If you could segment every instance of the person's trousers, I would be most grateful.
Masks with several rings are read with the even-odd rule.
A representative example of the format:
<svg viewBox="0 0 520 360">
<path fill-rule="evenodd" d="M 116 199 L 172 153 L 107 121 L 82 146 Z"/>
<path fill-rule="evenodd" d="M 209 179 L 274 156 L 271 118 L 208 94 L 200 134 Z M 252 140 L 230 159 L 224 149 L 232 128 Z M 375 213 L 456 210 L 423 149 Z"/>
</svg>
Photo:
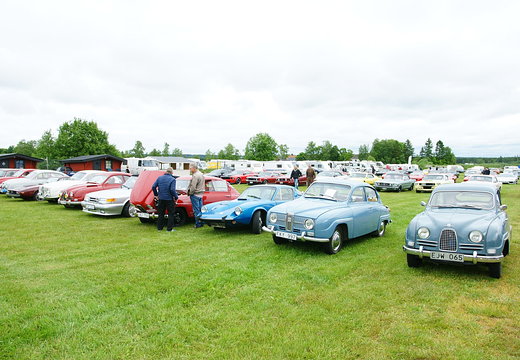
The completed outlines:
<svg viewBox="0 0 520 360">
<path fill-rule="evenodd" d="M 294 186 L 297 190 L 299 185 L 299 180 L 300 179 L 296 178 L 294 180 Z"/>
<path fill-rule="evenodd" d="M 173 200 L 159 200 L 157 205 L 158 215 L 157 229 L 162 230 L 164 226 L 165 220 L 165 214 L 166 210 L 168 211 L 167 226 L 167 230 L 170 231 L 174 228 L 174 217 L 175 205 Z"/>
<path fill-rule="evenodd" d="M 190 198 L 192 205 L 193 210 L 195 219 L 195 225 L 198 226 L 202 226 L 202 223 L 200 222 L 200 218 L 202 214 L 201 212 L 202 204 L 203 206 L 203 201 L 202 197 L 194 195 L 191 195 Z"/>
</svg>

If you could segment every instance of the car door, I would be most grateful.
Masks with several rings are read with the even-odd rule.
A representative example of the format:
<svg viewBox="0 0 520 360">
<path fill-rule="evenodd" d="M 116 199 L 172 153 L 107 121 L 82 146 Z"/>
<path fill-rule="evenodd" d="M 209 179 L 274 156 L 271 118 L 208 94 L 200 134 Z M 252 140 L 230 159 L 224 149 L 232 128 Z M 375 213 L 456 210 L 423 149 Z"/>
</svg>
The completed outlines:
<svg viewBox="0 0 520 360">
<path fill-rule="evenodd" d="M 350 205 L 352 209 L 353 219 L 353 226 L 352 237 L 357 237 L 361 236 L 370 232 L 371 226 L 371 220 L 373 216 L 373 207 L 368 202 L 365 194 L 364 187 L 357 187 L 353 189 L 350 198 Z"/>
<path fill-rule="evenodd" d="M 213 180 L 205 180 L 205 191 L 203 197 L 203 204 L 209 204 L 214 202 L 227 200 L 231 200 L 231 194 L 229 190 L 230 186 L 226 181 L 222 180 L 217 180 L 211 179 Z"/>
</svg>

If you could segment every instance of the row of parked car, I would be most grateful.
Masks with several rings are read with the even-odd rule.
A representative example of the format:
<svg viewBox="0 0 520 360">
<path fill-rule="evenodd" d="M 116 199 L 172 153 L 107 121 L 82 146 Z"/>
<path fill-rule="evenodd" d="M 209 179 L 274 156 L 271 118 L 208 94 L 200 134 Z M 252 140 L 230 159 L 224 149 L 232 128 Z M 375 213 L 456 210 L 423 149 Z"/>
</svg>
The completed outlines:
<svg viewBox="0 0 520 360">
<path fill-rule="evenodd" d="M 237 227 L 249 227 L 252 233 L 269 232 L 276 244 L 298 241 L 322 242 L 325 251 L 330 254 L 338 253 L 349 239 L 368 235 L 384 236 L 387 227 L 391 222 L 390 210 L 382 202 L 376 186 L 345 176 L 320 176 L 303 194 L 292 186 L 280 184 L 266 184 L 250 186 L 241 195 L 227 180 L 211 176 L 205 176 L 205 189 L 201 221 L 217 229 L 229 229 Z M 419 267 L 424 259 L 442 262 L 469 264 L 488 264 L 490 275 L 496 278 L 501 276 L 502 260 L 509 252 L 512 229 L 506 213 L 507 206 L 501 204 L 500 189 L 486 181 L 469 181 L 461 184 L 447 183 L 433 187 L 429 202 L 422 204 L 426 209 L 411 221 L 406 232 L 404 249 L 409 267 Z M 67 207 L 80 207 L 87 213 L 106 216 L 111 215 L 135 216 L 143 223 L 152 223 L 157 216 L 156 206 L 151 188 L 152 184 L 164 171 L 145 171 L 136 178 L 127 173 L 95 171 L 79 171 L 71 177 L 49 170 L 18 170 L 26 175 L 16 178 L 0 178 L 2 192 L 9 196 L 43 200 L 59 203 Z M 177 178 L 177 190 L 180 194 L 174 215 L 177 226 L 184 224 L 189 217 L 194 217 L 191 203 L 186 193 L 190 176 Z M 30 187 L 37 188 L 32 196 L 26 197 L 20 195 Z M 404 179 L 406 174 L 395 173 Z M 386 182 L 392 179 L 387 173 Z"/>
</svg>

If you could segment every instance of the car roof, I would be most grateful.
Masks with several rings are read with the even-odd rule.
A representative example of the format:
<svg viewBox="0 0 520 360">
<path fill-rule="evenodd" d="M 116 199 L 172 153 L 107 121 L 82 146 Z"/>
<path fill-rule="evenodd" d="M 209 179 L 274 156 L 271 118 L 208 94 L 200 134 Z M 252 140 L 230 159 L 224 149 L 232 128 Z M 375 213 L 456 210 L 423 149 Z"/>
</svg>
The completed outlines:
<svg viewBox="0 0 520 360">
<path fill-rule="evenodd" d="M 470 183 L 464 182 L 465 183 L 444 184 L 440 185 L 434 189 L 434 193 L 435 192 L 443 190 L 454 191 L 477 191 L 496 192 L 498 191 L 494 185 L 486 183 L 480 182 L 474 182 Z"/>
<path fill-rule="evenodd" d="M 353 188 L 356 187 L 373 187 L 365 182 L 361 182 L 344 178 L 328 178 L 324 177 L 315 180 L 314 183 L 329 183 L 334 184 L 347 185 Z"/>
<path fill-rule="evenodd" d="M 289 188 L 293 189 L 294 187 L 292 186 L 280 184 L 260 184 L 256 185 L 254 185 L 247 187 L 249 188 L 260 187 L 264 187 L 281 188 Z"/>
</svg>

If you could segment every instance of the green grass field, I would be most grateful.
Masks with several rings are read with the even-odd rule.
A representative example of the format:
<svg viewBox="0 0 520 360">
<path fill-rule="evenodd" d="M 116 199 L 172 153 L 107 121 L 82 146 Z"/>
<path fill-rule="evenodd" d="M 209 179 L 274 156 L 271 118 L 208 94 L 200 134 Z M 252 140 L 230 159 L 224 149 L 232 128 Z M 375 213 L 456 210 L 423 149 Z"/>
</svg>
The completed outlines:
<svg viewBox="0 0 520 360">
<path fill-rule="evenodd" d="M 367 237 L 351 241 L 337 256 L 326 255 L 317 244 L 299 243 L 276 246 L 268 234 L 253 235 L 245 231 L 216 231 L 207 227 L 195 230 L 189 223 L 173 234 L 156 231 L 153 225 L 143 225 L 136 219 L 98 217 L 44 202 L 27 202 L 0 197 L 0 359 L 486 359 L 520 359 L 520 250 L 514 231 L 511 254 L 504 260 L 502 279 L 489 278 L 486 267 L 459 267 L 427 263 L 419 269 L 408 269 L 402 247 L 405 228 L 412 217 L 423 209 L 418 202 L 428 199 L 429 194 L 402 193 L 382 193 L 384 203 L 390 207 L 393 221 L 383 238 Z M 520 229 L 520 186 L 504 186 L 503 196 L 514 230 Z"/>
</svg>

